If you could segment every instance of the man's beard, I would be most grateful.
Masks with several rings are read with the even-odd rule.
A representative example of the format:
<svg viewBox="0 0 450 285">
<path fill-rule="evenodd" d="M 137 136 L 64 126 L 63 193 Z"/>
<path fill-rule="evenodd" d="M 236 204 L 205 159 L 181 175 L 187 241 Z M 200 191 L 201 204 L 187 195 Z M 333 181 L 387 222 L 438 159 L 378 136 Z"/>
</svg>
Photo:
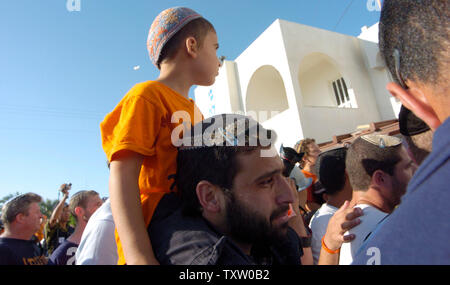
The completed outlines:
<svg viewBox="0 0 450 285">
<path fill-rule="evenodd" d="M 393 177 L 392 186 L 392 191 L 394 191 L 396 200 L 392 203 L 396 205 L 393 205 L 394 208 L 400 204 L 402 200 L 402 198 L 406 192 L 408 184 L 404 184 L 406 183 L 400 181 L 395 177 Z"/>
<path fill-rule="evenodd" d="M 266 218 L 257 212 L 250 209 L 235 199 L 234 195 L 232 193 L 227 202 L 226 216 L 226 220 L 229 236 L 238 241 L 252 244 L 261 243 L 269 245 L 286 242 L 288 223 L 286 222 L 276 227 L 272 227 L 272 220 L 287 212 L 290 206 L 282 206 L 273 212 L 270 217 L 270 222 L 266 220 Z"/>
</svg>

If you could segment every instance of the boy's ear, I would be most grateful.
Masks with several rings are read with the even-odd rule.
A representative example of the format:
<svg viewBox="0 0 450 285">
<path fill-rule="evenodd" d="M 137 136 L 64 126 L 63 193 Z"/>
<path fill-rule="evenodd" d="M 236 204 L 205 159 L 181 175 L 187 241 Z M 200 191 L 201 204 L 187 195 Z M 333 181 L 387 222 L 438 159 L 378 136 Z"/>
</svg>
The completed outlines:
<svg viewBox="0 0 450 285">
<path fill-rule="evenodd" d="M 187 54 L 195 58 L 197 56 L 198 48 L 198 44 L 197 40 L 193 37 L 188 37 L 185 42 Z"/>
<path fill-rule="evenodd" d="M 204 211 L 212 212 L 216 213 L 220 211 L 221 207 L 220 204 L 219 197 L 222 193 L 219 187 L 210 183 L 210 182 L 203 180 L 197 184 L 196 191 L 197 197 L 201 206 Z"/>
<path fill-rule="evenodd" d="M 396 83 L 392 82 L 386 86 L 387 89 L 391 94 L 393 96 L 400 100 L 404 106 L 413 112 L 416 116 L 420 118 L 429 126 L 434 130 L 440 126 L 441 122 L 437 116 L 433 109 L 428 102 L 424 93 L 421 88 L 414 83 L 408 80 L 409 89 L 406 90 Z"/>
</svg>

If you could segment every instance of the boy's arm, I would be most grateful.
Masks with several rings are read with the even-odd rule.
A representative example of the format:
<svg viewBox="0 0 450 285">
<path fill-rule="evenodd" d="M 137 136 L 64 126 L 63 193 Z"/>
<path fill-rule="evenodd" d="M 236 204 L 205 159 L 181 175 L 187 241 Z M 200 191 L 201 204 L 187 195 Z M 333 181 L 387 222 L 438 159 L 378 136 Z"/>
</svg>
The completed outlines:
<svg viewBox="0 0 450 285">
<path fill-rule="evenodd" d="M 57 205 L 53 211 L 51 216 L 49 220 L 49 227 L 51 228 L 55 226 L 57 221 L 60 219 L 64 206 L 69 194 L 68 191 L 70 188 L 71 187 L 67 184 L 62 184 L 60 187 L 60 191 L 63 192 L 64 195 L 62 199 Z"/>
<path fill-rule="evenodd" d="M 142 211 L 138 181 L 142 163 L 144 156 L 131 151 L 121 151 L 119 156 L 115 156 L 110 165 L 110 177 L 109 182 L 111 205 L 111 209 L 118 233 L 122 246 L 125 259 L 128 265 L 157 265 L 159 264 L 154 255 L 146 228 Z"/>
</svg>

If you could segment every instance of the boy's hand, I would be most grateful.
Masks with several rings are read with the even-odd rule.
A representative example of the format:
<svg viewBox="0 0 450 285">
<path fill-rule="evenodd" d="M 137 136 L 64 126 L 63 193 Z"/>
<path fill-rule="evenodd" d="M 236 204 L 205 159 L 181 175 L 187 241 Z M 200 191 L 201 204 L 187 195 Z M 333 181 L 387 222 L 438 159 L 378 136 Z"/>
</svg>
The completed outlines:
<svg viewBox="0 0 450 285">
<path fill-rule="evenodd" d="M 349 242 L 355 239 L 355 235 L 351 234 L 344 237 L 344 233 L 356 226 L 362 222 L 357 218 L 363 215 L 362 209 L 358 208 L 350 208 L 350 203 L 346 200 L 339 210 L 333 215 L 328 224 L 327 230 L 324 238 L 324 242 L 327 247 L 332 250 L 336 250 L 340 248 L 344 242 Z"/>
</svg>

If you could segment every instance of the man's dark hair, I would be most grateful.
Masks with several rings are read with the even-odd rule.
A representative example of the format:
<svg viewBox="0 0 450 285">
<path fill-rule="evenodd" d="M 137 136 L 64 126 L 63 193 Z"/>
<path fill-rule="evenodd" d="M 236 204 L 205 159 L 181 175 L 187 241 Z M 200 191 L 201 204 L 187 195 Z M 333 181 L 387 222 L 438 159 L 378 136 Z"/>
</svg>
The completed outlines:
<svg viewBox="0 0 450 285">
<path fill-rule="evenodd" d="M 183 213 L 186 215 L 201 215 L 201 207 L 197 197 L 196 190 L 197 185 L 200 181 L 205 180 L 227 191 L 233 188 L 233 182 L 236 175 L 240 170 L 240 166 L 237 160 L 238 155 L 249 153 L 258 150 L 269 148 L 271 144 L 267 145 L 260 139 L 264 136 L 272 141 L 275 140 L 276 135 L 273 131 L 264 129 L 261 125 L 257 124 L 254 129 L 250 128 L 248 117 L 246 117 L 245 122 L 246 126 L 244 136 L 237 134 L 238 130 L 233 125 L 231 132 L 234 132 L 234 137 L 238 137 L 245 138 L 245 145 L 241 145 L 242 141 L 236 146 L 227 146 L 225 142 L 221 145 L 215 144 L 211 147 L 206 145 L 190 147 L 181 146 L 178 151 L 177 160 L 176 186 L 180 194 L 183 205 Z M 217 116 L 208 122 L 203 121 L 201 134 L 204 134 L 209 127 L 215 124 Z M 251 135 L 250 133 L 257 134 L 255 145 L 249 144 Z M 222 115 L 224 122 L 227 115 Z M 192 146 L 194 143 L 194 139 L 190 140 Z M 225 127 L 223 129 L 230 129 Z M 198 123 L 194 128 L 199 125 Z"/>
<path fill-rule="evenodd" d="M 380 50 L 388 68 L 394 80 L 398 83 L 400 83 L 395 70 L 394 50 L 398 49 L 400 62 L 398 67 L 399 73 L 404 80 L 418 81 L 427 84 L 436 84 L 443 77 L 439 75 L 448 67 L 450 56 L 448 53 L 450 26 L 450 2 L 447 0 L 385 0 L 383 6 L 380 17 L 379 30 L 379 44 Z"/>
<path fill-rule="evenodd" d="M 401 148 L 401 144 L 394 146 L 386 147 L 382 147 L 378 145 L 375 145 L 359 137 L 352 144 L 347 151 L 346 160 L 346 170 L 349 177 L 350 184 L 354 190 L 367 190 L 371 183 L 372 176 L 376 170 L 380 170 L 392 176 L 394 175 L 394 170 L 396 165 L 402 158 L 399 153 Z"/>
<path fill-rule="evenodd" d="M 207 20 L 203 18 L 199 18 L 193 20 L 187 24 L 179 31 L 174 35 L 171 38 L 164 46 L 161 51 L 160 56 L 157 63 L 158 68 L 160 68 L 160 64 L 166 59 L 170 59 L 174 57 L 178 51 L 180 47 L 188 37 L 194 37 L 196 40 L 199 48 L 202 47 L 205 36 L 206 37 L 207 33 L 211 31 L 215 32 L 213 25 Z"/>
<path fill-rule="evenodd" d="M 319 155 L 315 166 L 317 175 L 320 182 L 323 186 L 325 188 L 325 192 L 329 195 L 333 195 L 341 191 L 345 184 L 345 163 L 347 151 L 346 146 L 341 148 L 333 149 L 322 153 Z"/>
</svg>

